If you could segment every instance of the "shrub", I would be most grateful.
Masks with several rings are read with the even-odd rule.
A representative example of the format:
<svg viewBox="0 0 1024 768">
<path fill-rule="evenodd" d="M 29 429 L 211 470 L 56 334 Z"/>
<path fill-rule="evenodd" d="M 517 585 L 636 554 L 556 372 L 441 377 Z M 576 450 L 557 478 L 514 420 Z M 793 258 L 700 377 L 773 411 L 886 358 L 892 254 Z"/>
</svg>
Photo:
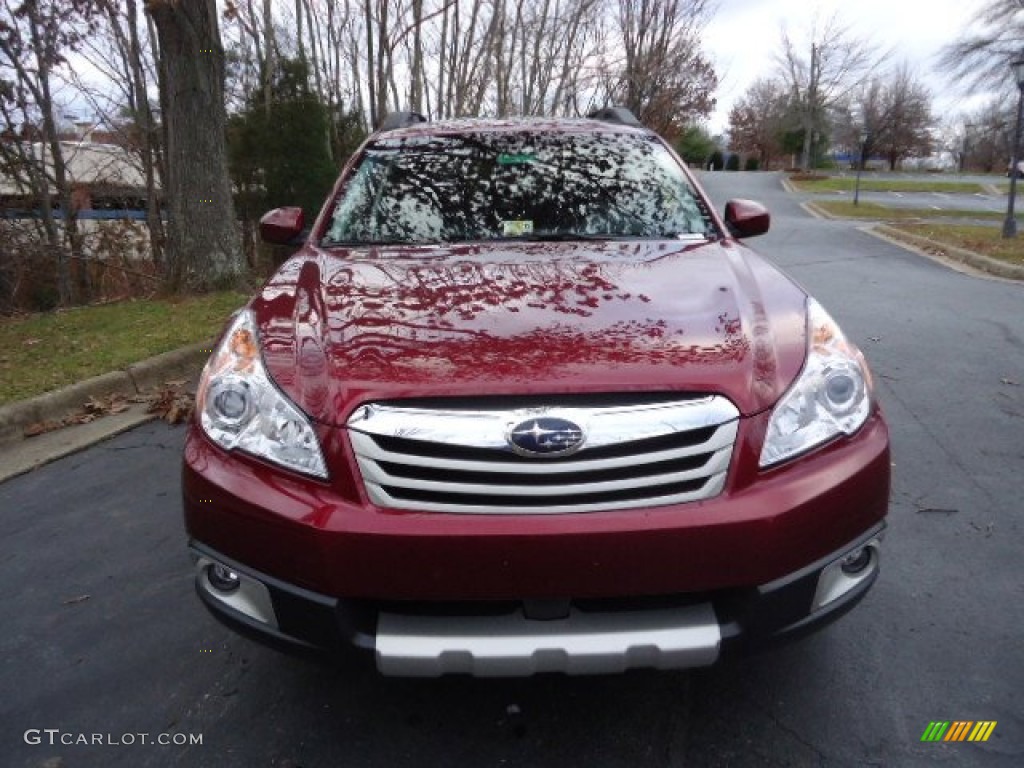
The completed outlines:
<svg viewBox="0 0 1024 768">
<path fill-rule="evenodd" d="M 734 153 L 729 155 L 725 168 L 728 171 L 739 171 L 740 167 L 740 156 Z"/>
<path fill-rule="evenodd" d="M 747 171 L 758 171 L 760 168 L 760 162 L 758 158 L 753 156 L 747 158 L 745 163 L 744 170 Z"/>
<path fill-rule="evenodd" d="M 329 129 L 329 107 L 321 102 L 309 83 L 308 65 L 303 60 L 280 58 L 275 61 L 276 68 L 273 79 L 273 98 L 268 109 L 264 103 L 262 86 L 250 92 L 246 110 L 230 119 L 228 127 L 229 168 L 237 194 L 238 213 L 243 220 L 254 221 L 267 209 L 285 205 L 300 206 L 310 220 L 318 211 L 337 176 L 337 168 L 333 163 L 328 145 Z"/>
<path fill-rule="evenodd" d="M 724 168 L 725 160 L 723 153 L 719 150 L 716 150 L 711 154 L 710 161 L 711 170 L 719 171 Z"/>
<path fill-rule="evenodd" d="M 709 157 L 715 149 L 715 142 L 701 125 L 688 125 L 675 145 L 678 152 L 689 165 L 703 168 L 707 167 Z"/>
</svg>

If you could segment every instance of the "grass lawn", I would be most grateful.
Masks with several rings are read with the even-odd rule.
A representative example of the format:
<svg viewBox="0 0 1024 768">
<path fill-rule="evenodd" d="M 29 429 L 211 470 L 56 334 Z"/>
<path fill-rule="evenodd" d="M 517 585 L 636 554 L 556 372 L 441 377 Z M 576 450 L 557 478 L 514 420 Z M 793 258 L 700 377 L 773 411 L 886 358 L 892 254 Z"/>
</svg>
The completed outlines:
<svg viewBox="0 0 1024 768">
<path fill-rule="evenodd" d="M 871 202 L 860 202 L 858 206 L 849 201 L 815 201 L 814 205 L 833 215 L 847 218 L 896 221 L 909 219 L 958 218 L 999 221 L 1005 219 L 1005 213 L 986 211 L 915 209 L 916 208 L 894 208 Z"/>
<path fill-rule="evenodd" d="M 982 185 L 970 182 L 930 180 L 894 180 L 866 178 L 862 177 L 860 189 L 864 191 L 927 192 L 966 193 L 975 193 L 984 192 Z M 791 181 L 794 186 L 801 191 L 814 193 L 821 192 L 854 191 L 856 182 L 855 176 L 846 177 L 828 177 L 824 179 Z"/>
<path fill-rule="evenodd" d="M 1002 239 L 1000 227 L 947 225 L 943 224 L 901 222 L 891 225 L 894 229 L 925 237 L 938 242 L 970 250 L 1015 265 L 1024 266 L 1024 235 L 1014 239 Z"/>
<path fill-rule="evenodd" d="M 83 307 L 26 317 L 0 320 L 0 404 L 37 395 L 94 376 L 115 370 L 163 352 L 211 338 L 219 331 L 230 313 L 246 301 L 247 295 L 235 292 L 223 292 L 182 299 L 137 300 L 99 306 Z"/>
</svg>

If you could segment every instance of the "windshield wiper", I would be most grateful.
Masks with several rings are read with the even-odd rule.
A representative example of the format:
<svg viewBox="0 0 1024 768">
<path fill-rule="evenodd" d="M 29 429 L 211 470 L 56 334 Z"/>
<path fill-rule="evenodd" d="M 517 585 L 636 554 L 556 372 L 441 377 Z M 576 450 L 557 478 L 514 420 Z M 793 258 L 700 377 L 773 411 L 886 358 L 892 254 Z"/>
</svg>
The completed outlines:
<svg viewBox="0 0 1024 768">
<path fill-rule="evenodd" d="M 401 245 L 406 246 L 431 245 L 435 243 L 429 242 L 413 241 L 398 239 L 351 240 L 337 240 L 325 239 L 320 242 L 320 246 L 325 248 L 336 247 L 365 247 L 384 246 Z"/>
<path fill-rule="evenodd" d="M 523 234 L 520 239 L 543 242 L 547 241 L 554 242 L 583 241 L 603 241 L 617 239 L 616 235 L 557 232 Z"/>
<path fill-rule="evenodd" d="M 561 242 L 584 241 L 607 241 L 621 239 L 628 236 L 593 234 L 561 232 L 542 232 L 538 233 L 529 233 L 518 235 L 497 235 L 480 239 L 480 241 L 493 242 L 509 241 L 514 242 Z"/>
</svg>

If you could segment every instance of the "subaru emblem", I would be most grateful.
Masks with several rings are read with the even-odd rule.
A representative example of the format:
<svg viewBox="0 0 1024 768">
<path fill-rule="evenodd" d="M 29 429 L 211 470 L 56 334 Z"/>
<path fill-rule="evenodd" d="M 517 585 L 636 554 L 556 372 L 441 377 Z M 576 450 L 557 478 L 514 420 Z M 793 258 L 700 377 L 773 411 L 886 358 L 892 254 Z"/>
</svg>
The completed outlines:
<svg viewBox="0 0 1024 768">
<path fill-rule="evenodd" d="M 571 454 L 583 446 L 585 438 L 583 429 L 576 423 L 567 419 L 556 417 L 534 417 L 515 424 L 508 430 L 507 440 L 514 452 L 526 456 L 542 456 L 553 457 Z"/>
</svg>

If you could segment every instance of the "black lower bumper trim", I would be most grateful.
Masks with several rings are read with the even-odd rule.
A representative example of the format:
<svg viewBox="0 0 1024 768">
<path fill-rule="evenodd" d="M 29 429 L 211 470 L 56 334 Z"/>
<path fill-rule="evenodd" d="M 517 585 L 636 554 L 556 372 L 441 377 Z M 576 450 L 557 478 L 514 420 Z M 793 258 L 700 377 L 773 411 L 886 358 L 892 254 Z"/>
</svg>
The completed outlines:
<svg viewBox="0 0 1024 768">
<path fill-rule="evenodd" d="M 812 612 L 811 608 L 822 571 L 840 556 L 877 538 L 885 527 L 882 522 L 842 549 L 786 577 L 755 588 L 652 598 L 638 600 L 576 601 L 573 606 L 581 610 L 630 610 L 652 602 L 689 603 L 712 603 L 722 634 L 720 656 L 747 654 L 793 640 L 817 630 L 844 615 L 864 597 L 877 578 L 877 569 L 841 597 Z M 341 600 L 306 590 L 251 569 L 194 540 L 189 544 L 194 556 L 209 558 L 262 583 L 269 593 L 278 626 L 273 627 L 236 610 L 208 593 L 197 583 L 197 591 L 204 604 L 218 620 L 239 633 L 283 651 L 327 658 L 350 655 L 352 649 L 374 650 L 377 614 L 382 608 L 394 612 L 401 604 L 354 600 Z M 417 604 L 405 606 L 411 612 L 444 612 L 459 604 Z M 493 607 L 503 613 L 516 608 L 515 602 Z"/>
<path fill-rule="evenodd" d="M 834 601 L 812 612 L 811 608 L 821 572 L 844 553 L 862 546 L 879 537 L 884 530 L 886 524 L 880 523 L 840 550 L 794 573 L 773 582 L 748 590 L 739 591 L 716 601 L 716 610 L 722 629 L 722 655 L 749 653 L 767 649 L 783 643 L 796 640 L 822 628 L 846 614 L 862 600 L 878 577 L 877 568 L 855 587 Z"/>
</svg>

